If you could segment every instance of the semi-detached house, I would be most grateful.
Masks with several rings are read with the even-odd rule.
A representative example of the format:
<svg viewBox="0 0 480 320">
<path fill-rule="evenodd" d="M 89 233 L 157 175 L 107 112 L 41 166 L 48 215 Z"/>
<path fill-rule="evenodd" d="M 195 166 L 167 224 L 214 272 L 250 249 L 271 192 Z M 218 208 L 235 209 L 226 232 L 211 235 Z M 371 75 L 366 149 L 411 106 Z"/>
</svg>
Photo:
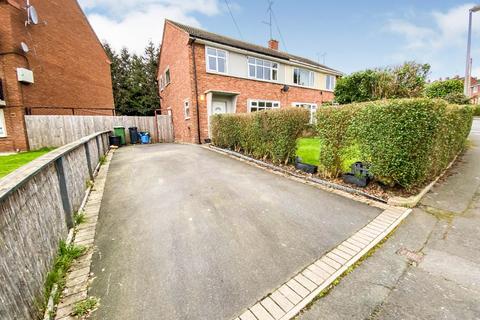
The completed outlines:
<svg viewBox="0 0 480 320">
<path fill-rule="evenodd" d="M 202 143 L 209 138 L 209 119 L 211 115 L 222 113 L 241 113 L 288 107 L 303 107 L 309 109 L 312 115 L 322 103 L 333 99 L 333 91 L 337 78 L 343 73 L 308 59 L 286 53 L 278 50 L 278 41 L 272 39 L 266 48 L 188 26 L 166 19 L 163 34 L 158 73 L 159 92 L 161 99 L 161 113 L 172 115 L 176 142 Z"/>
</svg>

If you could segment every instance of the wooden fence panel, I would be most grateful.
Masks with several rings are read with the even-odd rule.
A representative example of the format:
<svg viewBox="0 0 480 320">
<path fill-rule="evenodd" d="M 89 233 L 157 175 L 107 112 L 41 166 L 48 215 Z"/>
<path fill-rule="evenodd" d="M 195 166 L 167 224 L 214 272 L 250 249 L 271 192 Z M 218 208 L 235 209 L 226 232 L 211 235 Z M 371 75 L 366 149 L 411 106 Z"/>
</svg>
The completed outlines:
<svg viewBox="0 0 480 320">
<path fill-rule="evenodd" d="M 29 144 L 31 150 L 35 150 L 44 147 L 58 147 L 79 139 L 95 132 L 106 130 L 113 130 L 113 126 L 124 126 L 128 144 L 130 140 L 128 129 L 130 127 L 137 127 L 139 131 L 149 131 L 153 142 L 174 142 L 171 116 L 167 115 L 161 115 L 157 117 L 157 123 L 155 123 L 155 117 L 129 116 L 65 116 L 43 115 L 26 115 L 25 120 Z"/>
<path fill-rule="evenodd" d="M 167 115 L 159 115 L 161 116 L 157 116 L 157 127 L 159 138 L 159 142 L 163 142 L 167 143 L 174 142 L 174 136 L 173 125 L 171 116 Z"/>
</svg>

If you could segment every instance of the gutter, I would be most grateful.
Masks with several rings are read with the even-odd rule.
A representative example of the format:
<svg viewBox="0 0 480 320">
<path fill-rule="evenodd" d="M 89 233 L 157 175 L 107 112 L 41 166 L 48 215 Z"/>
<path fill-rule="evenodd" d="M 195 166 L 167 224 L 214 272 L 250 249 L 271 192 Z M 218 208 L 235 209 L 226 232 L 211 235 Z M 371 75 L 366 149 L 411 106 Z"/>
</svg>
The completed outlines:
<svg viewBox="0 0 480 320">
<path fill-rule="evenodd" d="M 194 81 L 195 95 L 196 105 L 197 133 L 197 143 L 201 145 L 200 127 L 200 123 L 199 104 L 198 85 L 197 72 L 195 54 L 195 45 L 196 38 L 190 38 L 190 39 L 189 43 L 192 49 L 192 57 Z"/>
</svg>

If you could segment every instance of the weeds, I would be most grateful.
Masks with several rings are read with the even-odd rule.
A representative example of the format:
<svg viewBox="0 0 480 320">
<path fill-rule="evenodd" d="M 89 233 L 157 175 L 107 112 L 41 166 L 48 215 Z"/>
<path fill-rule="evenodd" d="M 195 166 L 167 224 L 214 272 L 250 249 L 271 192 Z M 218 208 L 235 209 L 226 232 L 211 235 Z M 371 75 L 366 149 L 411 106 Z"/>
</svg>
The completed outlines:
<svg viewBox="0 0 480 320">
<path fill-rule="evenodd" d="M 83 212 L 78 212 L 74 214 L 74 222 L 76 226 L 80 224 L 85 222 L 86 220 L 85 213 Z"/>
<path fill-rule="evenodd" d="M 58 284 L 58 289 L 56 294 L 54 298 L 55 303 L 58 303 L 58 301 L 65 285 L 65 278 L 68 270 L 75 259 L 81 256 L 86 252 L 86 248 L 82 246 L 77 246 L 72 244 L 68 245 L 62 240 L 60 243 L 58 252 L 54 262 L 52 270 L 48 273 L 46 278 L 44 291 L 45 299 L 45 306 L 48 301 L 50 293 L 54 284 Z"/>
<path fill-rule="evenodd" d="M 101 165 L 105 164 L 106 160 L 106 155 L 105 157 L 104 155 L 100 157 L 99 161 L 100 165 Z"/>
<path fill-rule="evenodd" d="M 87 189 L 93 187 L 94 183 L 92 180 L 88 179 L 86 181 L 86 187 Z"/>
<path fill-rule="evenodd" d="M 75 316 L 77 316 L 81 317 L 91 313 L 92 312 L 97 308 L 99 300 L 95 297 L 89 297 L 77 303 L 74 306 L 72 314 Z"/>
</svg>

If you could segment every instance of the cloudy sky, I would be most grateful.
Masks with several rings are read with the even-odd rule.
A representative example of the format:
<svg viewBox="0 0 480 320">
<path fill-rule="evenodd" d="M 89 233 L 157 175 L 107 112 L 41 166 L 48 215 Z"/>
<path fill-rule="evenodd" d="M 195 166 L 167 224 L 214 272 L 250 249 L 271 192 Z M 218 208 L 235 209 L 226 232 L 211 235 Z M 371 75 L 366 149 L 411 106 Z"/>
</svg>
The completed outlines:
<svg viewBox="0 0 480 320">
<path fill-rule="evenodd" d="M 278 24 L 273 26 L 274 37 L 280 39 L 282 50 L 317 60 L 347 73 L 370 67 L 390 65 L 409 60 L 430 63 L 432 67 L 431 79 L 464 74 L 465 65 L 466 37 L 468 10 L 474 3 L 449 0 L 404 0 L 400 1 L 368 0 L 361 1 L 289 0 L 276 0 L 273 5 L 274 17 Z M 269 37 L 268 26 L 262 22 L 268 20 L 268 0 L 79 0 L 99 38 L 108 41 L 117 49 L 124 46 L 141 53 L 149 39 L 157 43 L 161 42 L 163 23 L 166 18 L 258 44 L 265 45 Z M 480 11 L 473 19 L 472 55 L 474 75 L 480 76 Z M 228 10 L 227 3 L 238 24 L 240 32 L 235 26 Z"/>
</svg>

